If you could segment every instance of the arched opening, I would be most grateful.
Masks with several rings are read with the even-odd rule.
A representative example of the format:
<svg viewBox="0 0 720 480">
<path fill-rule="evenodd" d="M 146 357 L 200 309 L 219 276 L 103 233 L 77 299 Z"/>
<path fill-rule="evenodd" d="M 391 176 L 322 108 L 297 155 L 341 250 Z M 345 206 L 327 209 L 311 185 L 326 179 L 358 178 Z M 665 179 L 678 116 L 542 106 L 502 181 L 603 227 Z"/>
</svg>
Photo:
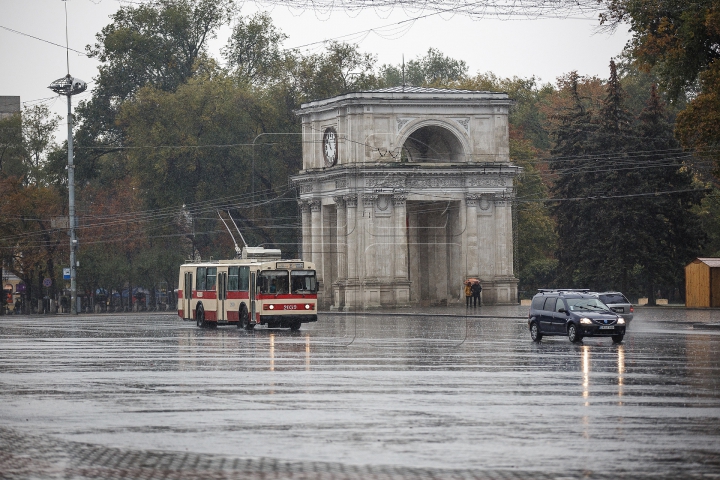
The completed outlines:
<svg viewBox="0 0 720 480">
<path fill-rule="evenodd" d="M 452 163 L 465 161 L 463 148 L 461 143 L 455 135 L 449 130 L 439 126 L 431 125 L 419 128 L 410 135 L 404 143 L 402 151 L 403 161 L 419 163 Z"/>
</svg>

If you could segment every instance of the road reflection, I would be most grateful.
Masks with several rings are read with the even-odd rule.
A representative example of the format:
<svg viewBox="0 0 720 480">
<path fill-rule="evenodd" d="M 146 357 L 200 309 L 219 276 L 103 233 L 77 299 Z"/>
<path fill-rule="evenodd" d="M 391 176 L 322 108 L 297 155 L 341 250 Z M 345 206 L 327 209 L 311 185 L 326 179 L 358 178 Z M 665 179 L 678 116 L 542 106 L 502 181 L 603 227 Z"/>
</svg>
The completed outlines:
<svg viewBox="0 0 720 480">
<path fill-rule="evenodd" d="M 581 348 L 582 372 L 583 373 L 582 380 L 583 393 L 582 394 L 583 398 L 585 401 L 585 407 L 589 406 L 589 394 L 590 372 L 590 347 L 584 344 Z"/>
</svg>

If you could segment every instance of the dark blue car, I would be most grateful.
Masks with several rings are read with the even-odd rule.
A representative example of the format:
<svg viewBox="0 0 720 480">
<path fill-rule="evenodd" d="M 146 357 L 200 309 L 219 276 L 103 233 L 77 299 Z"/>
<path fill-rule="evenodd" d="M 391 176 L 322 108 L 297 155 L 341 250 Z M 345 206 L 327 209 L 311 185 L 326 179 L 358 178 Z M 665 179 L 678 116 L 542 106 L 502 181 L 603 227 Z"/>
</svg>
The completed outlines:
<svg viewBox="0 0 720 480">
<path fill-rule="evenodd" d="M 538 342 L 546 335 L 567 335 L 571 342 L 579 342 L 584 337 L 611 337 L 614 343 L 622 342 L 626 329 L 626 325 L 623 317 L 613 312 L 595 296 L 588 294 L 589 290 L 567 289 L 541 289 L 533 298 L 528 317 L 528 325 L 533 341 Z"/>
</svg>

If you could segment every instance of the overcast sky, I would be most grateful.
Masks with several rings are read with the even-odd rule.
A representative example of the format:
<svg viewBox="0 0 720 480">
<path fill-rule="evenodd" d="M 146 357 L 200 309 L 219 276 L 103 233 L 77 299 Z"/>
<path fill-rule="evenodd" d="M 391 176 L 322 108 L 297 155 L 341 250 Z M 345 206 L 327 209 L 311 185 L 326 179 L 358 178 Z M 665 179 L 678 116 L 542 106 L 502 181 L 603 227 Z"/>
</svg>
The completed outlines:
<svg viewBox="0 0 720 480">
<path fill-rule="evenodd" d="M 539 77 L 544 82 L 554 82 L 557 77 L 575 69 L 582 75 L 597 75 L 606 79 L 610 59 L 620 54 L 629 37 L 625 27 L 612 34 L 596 32 L 597 20 L 573 17 L 569 19 L 504 20 L 490 19 L 472 20 L 464 16 L 443 14 L 433 16 L 385 29 L 380 32 L 399 31 L 390 38 L 383 38 L 374 32 L 354 38 L 362 51 L 377 54 L 378 64 L 388 63 L 399 64 L 404 54 L 406 61 L 422 55 L 432 46 L 449 56 L 466 62 L 472 73 L 492 71 L 499 76 Z M 46 87 L 54 80 L 67 75 L 65 49 L 46 42 L 65 45 L 65 3 L 61 0 L 0 0 L 0 35 L 0 95 L 19 95 L 25 106 L 44 99 L 59 114 L 66 115 L 66 98 L 57 97 Z M 411 17 L 400 9 L 390 12 L 365 11 L 353 17 L 342 11 L 324 15 L 308 10 L 304 11 L 247 2 L 242 7 L 242 15 L 249 15 L 259 10 L 268 10 L 277 25 L 288 37 L 285 47 L 295 47 L 360 31 L 387 26 Z M 109 16 L 125 3 L 118 0 L 67 0 L 69 48 L 81 51 L 95 40 L 95 34 L 110 22 Z M 97 62 L 71 51 L 69 59 L 71 74 L 88 82 L 89 91 L 73 98 L 73 104 L 88 96 L 97 72 Z M 229 27 L 220 33 L 210 47 L 217 54 L 226 41 L 230 31 Z M 311 51 L 315 52 L 322 46 L 314 45 Z M 16 30 L 37 39 L 7 30 Z"/>
</svg>

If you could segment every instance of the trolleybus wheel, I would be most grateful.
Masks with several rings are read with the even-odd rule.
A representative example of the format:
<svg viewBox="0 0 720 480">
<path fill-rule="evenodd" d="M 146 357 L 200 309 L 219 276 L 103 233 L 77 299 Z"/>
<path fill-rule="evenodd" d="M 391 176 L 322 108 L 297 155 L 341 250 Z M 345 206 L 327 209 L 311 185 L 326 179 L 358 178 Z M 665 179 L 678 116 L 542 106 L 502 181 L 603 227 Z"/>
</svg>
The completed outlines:
<svg viewBox="0 0 720 480">
<path fill-rule="evenodd" d="M 196 314 L 196 323 L 197 327 L 202 328 L 206 327 L 206 323 L 204 319 L 204 309 L 201 304 L 197 307 Z"/>
<path fill-rule="evenodd" d="M 255 325 L 250 322 L 249 314 L 245 305 L 242 305 L 240 311 L 240 315 L 239 313 L 240 320 L 238 324 L 239 329 L 241 327 L 246 330 L 252 330 Z"/>
</svg>

